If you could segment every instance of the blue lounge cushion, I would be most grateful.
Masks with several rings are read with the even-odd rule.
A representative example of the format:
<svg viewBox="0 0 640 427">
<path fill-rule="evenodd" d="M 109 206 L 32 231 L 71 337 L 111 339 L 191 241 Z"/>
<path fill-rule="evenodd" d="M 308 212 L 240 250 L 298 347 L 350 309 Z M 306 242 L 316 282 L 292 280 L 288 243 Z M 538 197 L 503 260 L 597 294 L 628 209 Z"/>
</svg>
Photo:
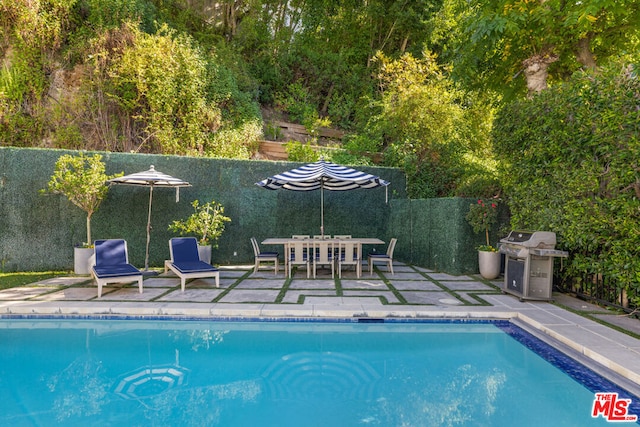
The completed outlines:
<svg viewBox="0 0 640 427">
<path fill-rule="evenodd" d="M 93 267 L 95 273 L 98 278 L 107 278 L 112 277 L 131 276 L 140 275 L 141 273 L 137 268 L 130 264 L 117 264 L 119 265 L 97 266 L 97 265 Z"/>
<path fill-rule="evenodd" d="M 190 262 L 199 260 L 199 257 L 196 238 L 190 237 L 184 237 L 182 238 L 175 238 L 171 239 L 172 251 L 172 259 L 174 263 Z"/>
<path fill-rule="evenodd" d="M 95 240 L 95 247 L 96 265 L 103 266 L 115 266 L 128 264 L 126 248 L 126 242 L 121 239 L 108 239 L 104 240 Z"/>
<path fill-rule="evenodd" d="M 218 269 L 205 262 L 201 261 L 189 261 L 187 262 L 173 262 L 172 265 L 179 271 L 184 274 L 204 272 L 214 272 L 218 271 Z"/>
</svg>

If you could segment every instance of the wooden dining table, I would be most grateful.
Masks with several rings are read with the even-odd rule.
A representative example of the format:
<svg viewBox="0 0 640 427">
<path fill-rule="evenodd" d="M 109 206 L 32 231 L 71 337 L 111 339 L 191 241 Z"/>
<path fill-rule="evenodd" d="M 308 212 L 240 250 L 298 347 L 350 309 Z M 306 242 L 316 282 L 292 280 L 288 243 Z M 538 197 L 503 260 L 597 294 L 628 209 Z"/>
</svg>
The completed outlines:
<svg viewBox="0 0 640 427">
<path fill-rule="evenodd" d="M 260 242 L 264 245 L 283 245 L 284 249 L 284 254 L 285 272 L 288 271 L 288 262 L 286 254 L 287 252 L 287 246 L 292 243 L 299 242 L 303 242 L 311 244 L 320 240 L 328 243 L 337 244 L 347 241 L 355 243 L 357 246 L 358 257 L 361 258 L 362 250 L 362 245 L 377 245 L 386 244 L 383 240 L 376 238 L 362 237 L 340 238 L 332 238 L 318 239 L 312 238 L 304 239 L 289 237 L 277 237 L 273 238 L 267 238 Z"/>
</svg>

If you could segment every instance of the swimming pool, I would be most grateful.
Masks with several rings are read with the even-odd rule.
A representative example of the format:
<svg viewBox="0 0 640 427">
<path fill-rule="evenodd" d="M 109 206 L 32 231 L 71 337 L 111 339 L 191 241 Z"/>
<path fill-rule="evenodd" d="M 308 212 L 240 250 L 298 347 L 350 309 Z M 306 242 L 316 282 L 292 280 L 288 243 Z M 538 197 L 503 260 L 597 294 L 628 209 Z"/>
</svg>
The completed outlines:
<svg viewBox="0 0 640 427">
<path fill-rule="evenodd" d="M 58 320 L 22 319 L 0 321 L 0 424 L 16 426 L 82 425 L 305 426 L 572 426 L 610 425 L 602 415 L 593 419 L 594 392 L 616 392 L 632 401 L 629 414 L 640 414 L 637 399 L 508 322 L 408 322 L 360 323 L 351 321 L 307 322 L 256 322 L 141 320 Z"/>
</svg>

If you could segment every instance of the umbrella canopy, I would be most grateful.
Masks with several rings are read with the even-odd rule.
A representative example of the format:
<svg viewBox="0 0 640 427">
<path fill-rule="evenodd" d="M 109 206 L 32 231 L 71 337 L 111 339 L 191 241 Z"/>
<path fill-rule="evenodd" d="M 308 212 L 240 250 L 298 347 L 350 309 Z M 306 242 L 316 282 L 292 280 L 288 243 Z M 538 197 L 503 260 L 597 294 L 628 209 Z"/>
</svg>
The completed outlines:
<svg viewBox="0 0 640 427">
<path fill-rule="evenodd" d="M 369 189 L 383 186 L 386 188 L 391 183 L 376 176 L 344 166 L 322 160 L 272 176 L 255 184 L 269 190 L 284 189 L 294 191 L 309 191 L 321 189 L 321 234 L 324 235 L 324 198 L 323 193 L 325 189 L 331 191 L 344 191 L 362 188 Z M 389 195 L 385 191 L 385 203 Z"/>
<path fill-rule="evenodd" d="M 149 249 L 151 226 L 151 213 L 154 187 L 163 187 L 176 188 L 176 202 L 179 202 L 179 188 L 192 186 L 187 182 L 155 170 L 152 164 L 149 170 L 120 177 L 108 180 L 108 184 L 116 184 L 140 186 L 147 186 L 150 188 L 148 210 L 147 235 L 146 243 L 145 264 L 145 270 L 148 270 L 149 262 Z"/>
</svg>

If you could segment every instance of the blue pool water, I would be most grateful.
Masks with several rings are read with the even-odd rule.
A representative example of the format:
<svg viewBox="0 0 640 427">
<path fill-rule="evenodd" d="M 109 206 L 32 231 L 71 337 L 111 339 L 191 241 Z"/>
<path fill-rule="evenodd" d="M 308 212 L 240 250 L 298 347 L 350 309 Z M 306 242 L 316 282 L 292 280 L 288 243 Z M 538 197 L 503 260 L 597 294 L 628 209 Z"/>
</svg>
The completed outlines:
<svg viewBox="0 0 640 427">
<path fill-rule="evenodd" d="M 639 414 L 637 398 L 629 395 L 508 322 L 429 322 L 421 323 L 399 322 L 371 323 L 341 322 L 249 322 L 142 320 L 22 320 L 0 320 L 0 425 L 23 426 L 454 426 L 572 426 L 611 425 L 603 417 L 591 418 L 595 391 L 619 392 L 621 397 L 633 399 L 630 414 Z"/>
</svg>

